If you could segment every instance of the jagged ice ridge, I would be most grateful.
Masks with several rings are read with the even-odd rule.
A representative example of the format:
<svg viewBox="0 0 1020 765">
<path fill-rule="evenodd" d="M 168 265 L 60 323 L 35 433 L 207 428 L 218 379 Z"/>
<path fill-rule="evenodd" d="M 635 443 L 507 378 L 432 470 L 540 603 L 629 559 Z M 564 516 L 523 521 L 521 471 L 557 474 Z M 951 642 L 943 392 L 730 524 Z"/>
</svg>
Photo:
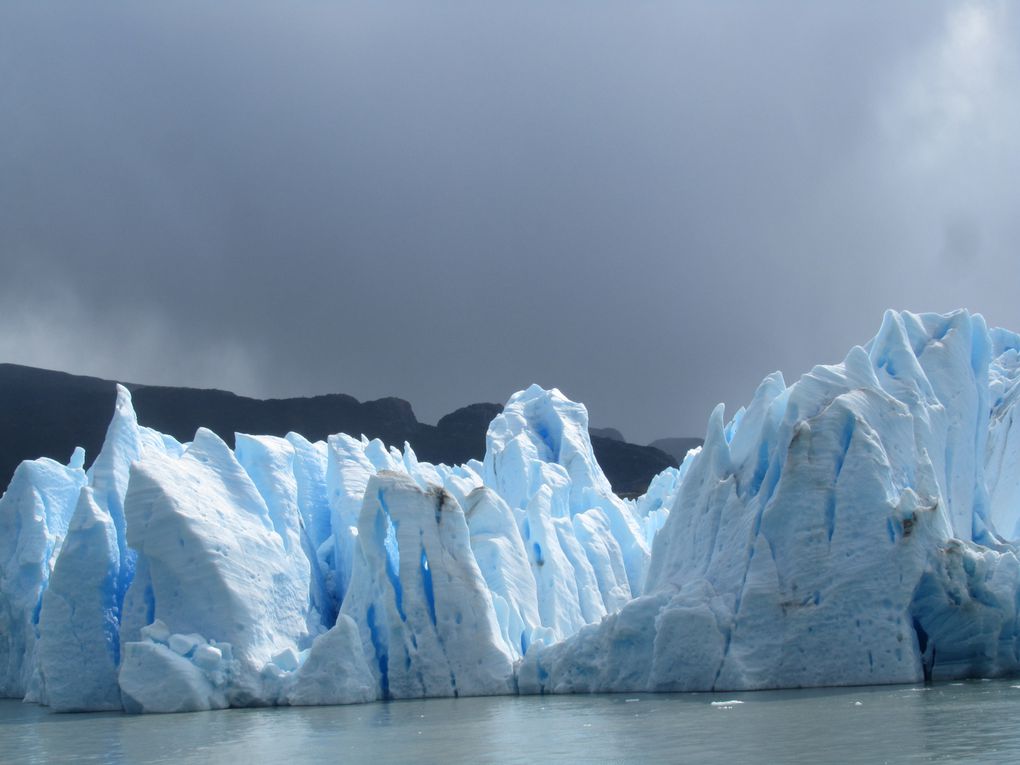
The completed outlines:
<svg viewBox="0 0 1020 765">
<path fill-rule="evenodd" d="M 537 385 L 514 395 L 489 428 L 485 460 L 454 467 L 419 462 L 412 450 L 340 434 L 323 441 L 238 434 L 234 451 L 204 428 L 187 445 L 138 424 L 127 389 L 121 387 L 105 444 L 87 473 L 80 449 L 66 466 L 45 458 L 21 464 L 0 503 L 0 696 L 22 698 L 62 710 L 186 711 L 250 705 L 352 703 L 391 698 L 554 692 L 717 690 L 899 682 L 1012 674 L 1020 670 L 1020 563 L 1014 541 L 1020 534 L 1020 437 L 1013 427 L 1020 369 L 1020 337 L 965 312 L 943 315 L 888 312 L 877 336 L 838 365 L 817 367 L 789 388 L 778 373 L 765 379 L 748 405 L 727 422 L 721 406 L 711 415 L 704 447 L 655 479 L 644 496 L 633 502 L 616 497 L 592 454 L 585 407 Z"/>
</svg>

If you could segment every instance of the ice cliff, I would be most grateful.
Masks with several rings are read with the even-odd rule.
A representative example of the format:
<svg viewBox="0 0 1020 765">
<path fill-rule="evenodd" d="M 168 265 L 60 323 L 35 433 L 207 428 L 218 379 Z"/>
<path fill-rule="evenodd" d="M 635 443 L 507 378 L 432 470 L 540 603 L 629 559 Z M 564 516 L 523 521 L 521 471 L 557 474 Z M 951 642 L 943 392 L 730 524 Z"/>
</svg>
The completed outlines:
<svg viewBox="0 0 1020 765">
<path fill-rule="evenodd" d="M 341 434 L 315 444 L 291 433 L 285 438 L 237 434 L 235 451 L 206 429 L 186 445 L 138 425 L 127 389 L 121 388 L 103 449 L 86 475 L 80 451 L 66 467 L 47 459 L 23 464 L 0 504 L 0 551 L 3 695 L 43 702 L 59 710 L 114 709 L 160 713 L 247 705 L 346 703 L 386 698 L 509 693 L 515 689 L 514 665 L 532 644 L 558 641 L 625 605 L 646 573 L 650 533 L 637 507 L 616 497 L 594 459 L 587 433 L 587 412 L 557 392 L 534 387 L 514 396 L 492 426 L 486 462 L 451 467 L 420 462 L 407 444 L 402 450 Z"/>
<path fill-rule="evenodd" d="M 900 682 L 1016 673 L 1020 668 L 1020 564 L 1013 542 L 1020 533 L 1020 438 L 1013 426 L 1020 370 L 1020 338 L 963 311 L 945 316 L 888 312 L 877 336 L 838 365 L 817 367 L 790 387 L 775 373 L 727 423 L 721 406 L 711 415 L 704 447 L 653 480 L 646 495 L 632 502 L 617 498 L 594 458 L 584 407 L 537 385 L 514 395 L 489 427 L 485 460 L 454 467 L 419 462 L 412 449 L 340 434 L 323 441 L 238 434 L 234 451 L 207 429 L 185 445 L 137 424 L 127 389 L 120 388 L 106 442 L 87 474 L 80 450 L 66 466 L 44 459 L 22 464 L 0 502 L 0 696 L 27 698 L 63 711 L 94 709 L 165 712 L 252 705 L 353 703 L 378 699 L 510 693 L 735 689 Z"/>
<path fill-rule="evenodd" d="M 901 682 L 1016 673 L 1020 666 L 1019 567 L 1014 539 L 1020 509 L 1014 495 L 1019 468 L 1014 427 L 1020 336 L 1001 330 L 988 330 L 982 318 L 961 312 L 946 316 L 888 312 L 877 336 L 867 346 L 854 348 L 841 365 L 817 367 L 789 388 L 778 373 L 764 380 L 748 406 L 725 423 L 721 406 L 711 416 L 704 448 L 688 465 L 671 513 L 655 539 L 644 593 L 615 614 L 556 645 L 529 652 L 518 675 L 522 692 L 723 690 Z"/>
</svg>

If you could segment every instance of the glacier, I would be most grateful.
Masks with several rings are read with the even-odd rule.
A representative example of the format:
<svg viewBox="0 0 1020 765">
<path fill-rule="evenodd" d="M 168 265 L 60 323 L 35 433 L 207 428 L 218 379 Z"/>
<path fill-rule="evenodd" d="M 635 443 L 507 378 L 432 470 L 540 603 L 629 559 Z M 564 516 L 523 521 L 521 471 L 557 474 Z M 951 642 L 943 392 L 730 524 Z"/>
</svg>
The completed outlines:
<svg viewBox="0 0 1020 765">
<path fill-rule="evenodd" d="M 910 682 L 1020 674 L 1020 433 L 1013 427 L 1020 380 L 1020 335 L 987 326 L 982 316 L 962 311 L 944 315 L 888 311 L 877 335 L 836 365 L 818 366 L 789 387 L 778 372 L 764 379 L 748 404 L 727 420 L 721 405 L 710 415 L 705 444 L 656 478 L 636 501 L 616 496 L 592 454 L 585 406 L 536 385 L 514 394 L 487 430 L 485 459 L 451 467 L 419 461 L 413 450 L 341 433 L 314 444 L 294 432 L 284 437 L 236 433 L 234 450 L 205 428 L 185 444 L 138 424 L 128 389 L 120 387 L 104 445 L 87 471 L 81 449 L 64 465 L 47 458 L 22 463 L 0 501 L 0 696 L 42 703 L 58 711 L 111 710 L 160 713 L 262 705 L 348 704 L 387 699 L 527 693 L 698 691 Z"/>
<path fill-rule="evenodd" d="M 585 627 L 565 641 L 529 652 L 518 672 L 523 692 L 734 690 L 885 683 L 1015 674 L 1020 666 L 1017 548 L 1012 541 L 1020 508 L 1011 498 L 1018 465 L 1011 461 L 1020 340 L 1014 333 L 988 329 L 981 317 L 962 312 L 944 316 L 888 312 L 877 336 L 865 346 L 855 347 L 840 365 L 818 367 L 788 388 L 778 373 L 765 379 L 748 405 L 725 423 L 721 406 L 713 412 L 702 452 L 690 462 L 667 520 L 655 537 L 644 594 L 601 623 Z"/>
</svg>

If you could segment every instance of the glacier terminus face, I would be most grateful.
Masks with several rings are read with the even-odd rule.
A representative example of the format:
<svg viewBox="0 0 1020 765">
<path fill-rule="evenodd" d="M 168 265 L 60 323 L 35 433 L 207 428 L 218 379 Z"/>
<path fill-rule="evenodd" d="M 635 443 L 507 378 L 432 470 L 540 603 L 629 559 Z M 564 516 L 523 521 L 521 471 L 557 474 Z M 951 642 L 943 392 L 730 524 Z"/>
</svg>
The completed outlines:
<svg viewBox="0 0 1020 765">
<path fill-rule="evenodd" d="M 412 449 L 342 434 L 314 444 L 294 433 L 281 437 L 237 434 L 234 449 L 204 428 L 187 445 L 138 424 L 127 389 L 120 387 L 106 441 L 87 472 L 80 449 L 66 466 L 45 458 L 21 464 L 0 503 L 0 695 L 47 704 L 57 710 L 193 711 L 235 706 L 340 704 L 402 698 L 530 693 L 744 690 L 1012 675 L 1020 672 L 1020 435 L 1014 425 L 1020 378 L 1020 338 L 964 311 L 944 315 L 888 312 L 876 337 L 833 366 L 818 366 L 789 387 L 778 373 L 765 378 L 746 407 L 727 420 L 721 405 L 710 415 L 705 445 L 657 477 L 637 501 L 617 498 L 593 456 L 585 407 L 538 385 L 514 394 L 489 427 L 484 460 L 451 467 L 420 462 Z"/>
</svg>

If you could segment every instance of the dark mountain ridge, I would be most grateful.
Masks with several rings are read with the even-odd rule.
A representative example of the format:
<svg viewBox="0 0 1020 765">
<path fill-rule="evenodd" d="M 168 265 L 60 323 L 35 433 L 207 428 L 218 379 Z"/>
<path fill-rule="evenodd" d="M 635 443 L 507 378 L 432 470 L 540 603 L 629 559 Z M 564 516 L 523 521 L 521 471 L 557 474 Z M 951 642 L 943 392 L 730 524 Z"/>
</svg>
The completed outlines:
<svg viewBox="0 0 1020 765">
<path fill-rule="evenodd" d="M 408 401 L 392 397 L 363 402 L 346 394 L 280 399 L 255 399 L 220 390 L 146 385 L 123 383 L 130 391 L 140 423 L 188 442 L 200 426 L 214 431 L 233 448 L 235 432 L 283 436 L 292 430 L 314 441 L 341 432 L 381 439 L 385 444 L 400 447 L 409 442 L 420 460 L 457 464 L 484 457 L 486 431 L 491 420 L 503 410 L 501 404 L 475 403 L 444 416 L 435 426 L 419 422 Z M 90 464 L 101 447 L 117 396 L 114 381 L 0 362 L 0 481 L 5 488 L 21 460 L 46 456 L 66 463 L 76 445 L 86 450 L 86 464 Z M 653 476 L 678 462 L 664 451 L 592 434 L 595 455 L 617 493 L 630 495 L 643 492 Z"/>
</svg>

